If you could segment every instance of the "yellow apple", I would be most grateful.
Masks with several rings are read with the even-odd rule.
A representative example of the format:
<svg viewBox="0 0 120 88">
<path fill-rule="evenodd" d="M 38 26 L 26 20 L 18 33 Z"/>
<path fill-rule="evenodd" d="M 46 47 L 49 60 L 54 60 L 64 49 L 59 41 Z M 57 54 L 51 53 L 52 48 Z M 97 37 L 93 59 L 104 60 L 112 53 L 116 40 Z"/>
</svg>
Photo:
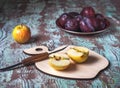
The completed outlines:
<svg viewBox="0 0 120 88">
<path fill-rule="evenodd" d="M 67 51 L 67 55 L 74 61 L 78 63 L 81 63 L 86 61 L 88 57 L 89 53 L 89 49 L 84 47 L 76 47 L 78 46 L 71 48 Z"/>
<path fill-rule="evenodd" d="M 49 56 L 50 60 L 49 58 L 49 65 L 55 69 L 56 70 L 64 70 L 68 68 L 70 64 L 70 60 L 68 56 L 64 54 L 53 54 Z"/>
<path fill-rule="evenodd" d="M 24 24 L 20 24 L 16 26 L 15 27 L 12 32 L 12 35 L 13 39 L 19 43 L 25 43 L 29 41 L 31 37 L 31 32 L 29 27 L 28 27 Z"/>
</svg>

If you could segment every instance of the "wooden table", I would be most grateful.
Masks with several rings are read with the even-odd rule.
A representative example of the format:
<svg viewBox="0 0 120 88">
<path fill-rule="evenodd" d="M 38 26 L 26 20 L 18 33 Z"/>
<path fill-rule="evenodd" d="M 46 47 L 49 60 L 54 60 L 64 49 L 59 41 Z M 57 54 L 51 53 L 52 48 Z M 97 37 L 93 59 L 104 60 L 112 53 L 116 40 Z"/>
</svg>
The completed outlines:
<svg viewBox="0 0 120 88">
<path fill-rule="evenodd" d="M 120 88 L 120 1 L 118 0 L 66 0 L 62 1 L 58 0 L 0 0 L 0 68 L 14 64 L 19 62 L 25 58 L 29 56 L 23 53 L 24 49 L 42 45 L 48 46 L 51 50 L 57 47 L 62 45 L 69 44 L 88 47 L 89 49 L 93 50 L 101 55 L 105 57 L 109 60 L 110 64 L 107 69 L 106 69 L 101 72 L 93 79 L 83 80 L 85 79 L 76 80 L 59 78 L 48 75 L 43 73 L 36 69 L 34 65 L 13 70 L 2 72 L 0 72 L 0 88 Z M 85 7 L 86 6 L 92 6 L 98 12 L 104 14 L 104 15 L 109 17 L 112 24 L 108 30 L 102 33 L 93 35 L 75 35 L 67 33 L 61 30 L 56 26 L 55 21 L 59 16 L 60 15 L 65 12 L 75 11 L 80 12 L 83 7 Z M 12 31 L 12 29 L 17 25 L 22 23 L 25 24 L 30 27 L 32 35 L 32 37 L 29 43 L 25 44 L 19 44 L 14 41 L 11 35 Z"/>
</svg>

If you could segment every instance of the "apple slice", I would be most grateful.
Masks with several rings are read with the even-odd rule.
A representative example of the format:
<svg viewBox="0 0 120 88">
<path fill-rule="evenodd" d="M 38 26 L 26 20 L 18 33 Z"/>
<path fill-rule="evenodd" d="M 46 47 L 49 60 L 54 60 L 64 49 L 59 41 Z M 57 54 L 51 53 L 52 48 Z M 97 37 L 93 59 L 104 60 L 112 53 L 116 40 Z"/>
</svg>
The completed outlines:
<svg viewBox="0 0 120 88">
<path fill-rule="evenodd" d="M 72 47 L 74 48 L 70 48 L 67 52 L 67 55 L 74 61 L 78 63 L 81 63 L 86 61 L 88 57 L 89 53 L 89 50 L 87 48 L 83 47 Z"/>
<path fill-rule="evenodd" d="M 48 57 L 50 58 L 49 61 L 49 65 L 55 69 L 56 70 L 64 70 L 68 68 L 70 64 L 70 60 L 68 56 L 65 54 L 59 54 L 55 53 L 57 54 L 52 54 Z"/>
</svg>

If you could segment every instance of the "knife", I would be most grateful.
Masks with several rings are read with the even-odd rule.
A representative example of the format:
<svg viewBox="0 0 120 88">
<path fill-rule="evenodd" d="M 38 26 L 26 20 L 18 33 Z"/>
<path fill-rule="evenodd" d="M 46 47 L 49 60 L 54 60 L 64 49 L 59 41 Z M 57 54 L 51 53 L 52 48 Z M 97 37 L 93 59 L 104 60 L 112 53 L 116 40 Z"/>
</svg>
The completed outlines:
<svg viewBox="0 0 120 88">
<path fill-rule="evenodd" d="M 57 49 L 50 52 L 45 52 L 35 55 L 25 58 L 25 59 L 18 63 L 4 68 L 1 68 L 0 71 L 3 71 L 12 70 L 16 68 L 23 67 L 21 66 L 26 66 L 34 64 L 36 62 L 49 58 L 49 56 L 50 54 L 58 52 L 65 49 L 67 46 L 66 44 L 65 46 L 60 49 Z"/>
</svg>

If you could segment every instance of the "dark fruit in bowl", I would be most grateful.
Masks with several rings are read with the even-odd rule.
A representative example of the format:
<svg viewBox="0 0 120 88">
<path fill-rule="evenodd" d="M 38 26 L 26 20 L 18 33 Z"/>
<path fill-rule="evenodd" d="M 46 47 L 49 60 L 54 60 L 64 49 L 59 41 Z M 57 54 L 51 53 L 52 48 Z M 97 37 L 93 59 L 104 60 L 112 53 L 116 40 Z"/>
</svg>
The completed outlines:
<svg viewBox="0 0 120 88">
<path fill-rule="evenodd" d="M 75 18 L 74 17 L 79 15 L 79 13 L 75 12 L 70 12 L 68 13 L 71 17 Z"/>
<path fill-rule="evenodd" d="M 59 23 L 62 27 L 63 29 L 65 26 L 65 24 L 68 18 L 71 18 L 68 13 L 63 13 L 59 18 L 59 20 L 58 18 Z"/>
<path fill-rule="evenodd" d="M 83 19 L 82 21 L 81 19 L 80 24 L 80 28 L 82 32 L 90 32 L 90 28 L 88 26 Z"/>
<path fill-rule="evenodd" d="M 62 28 L 62 27 L 59 22 L 59 19 L 56 20 L 56 25 L 61 28 Z"/>
<path fill-rule="evenodd" d="M 104 27 L 106 28 L 110 26 L 110 23 L 105 17 L 104 21 L 106 26 Z"/>
<path fill-rule="evenodd" d="M 100 20 L 96 19 L 97 21 L 97 26 L 96 31 L 99 31 L 105 29 L 106 25 L 107 24 L 103 21 L 105 20 Z"/>
<path fill-rule="evenodd" d="M 93 8 L 91 7 L 84 7 L 80 14 L 85 17 L 94 17 L 95 16 L 95 12 Z"/>
<path fill-rule="evenodd" d="M 85 17 L 80 21 L 80 28 L 82 32 L 94 32 L 95 30 L 95 26 L 97 26 L 96 19 L 95 18 Z"/>
<path fill-rule="evenodd" d="M 90 32 L 94 32 L 95 30 L 98 26 L 98 25 L 97 21 L 95 17 L 85 17 L 85 22 L 88 26 L 90 29 L 89 33 Z"/>
<path fill-rule="evenodd" d="M 96 13 L 98 14 L 95 14 L 96 19 L 104 20 L 104 16 L 102 14 Z"/>
<path fill-rule="evenodd" d="M 79 23 L 81 21 L 83 17 L 79 14 L 80 15 L 75 16 L 75 18 Z"/>
<path fill-rule="evenodd" d="M 77 20 L 73 18 L 74 19 L 68 19 L 65 25 L 65 29 L 68 30 L 73 31 L 77 31 L 79 28 L 79 24 Z"/>
<path fill-rule="evenodd" d="M 98 27 L 97 26 L 96 31 L 102 30 L 110 26 L 110 22 L 101 14 L 99 14 L 99 13 L 95 15 L 97 21 Z"/>
<path fill-rule="evenodd" d="M 110 23 L 108 19 L 101 14 L 99 13 L 95 13 L 95 10 L 91 7 L 84 7 L 80 13 L 80 14 L 77 12 L 73 12 L 63 13 L 56 21 L 57 26 L 58 26 L 63 29 L 65 30 L 79 32 L 94 32 L 103 30 L 109 27 L 110 25 Z"/>
</svg>

